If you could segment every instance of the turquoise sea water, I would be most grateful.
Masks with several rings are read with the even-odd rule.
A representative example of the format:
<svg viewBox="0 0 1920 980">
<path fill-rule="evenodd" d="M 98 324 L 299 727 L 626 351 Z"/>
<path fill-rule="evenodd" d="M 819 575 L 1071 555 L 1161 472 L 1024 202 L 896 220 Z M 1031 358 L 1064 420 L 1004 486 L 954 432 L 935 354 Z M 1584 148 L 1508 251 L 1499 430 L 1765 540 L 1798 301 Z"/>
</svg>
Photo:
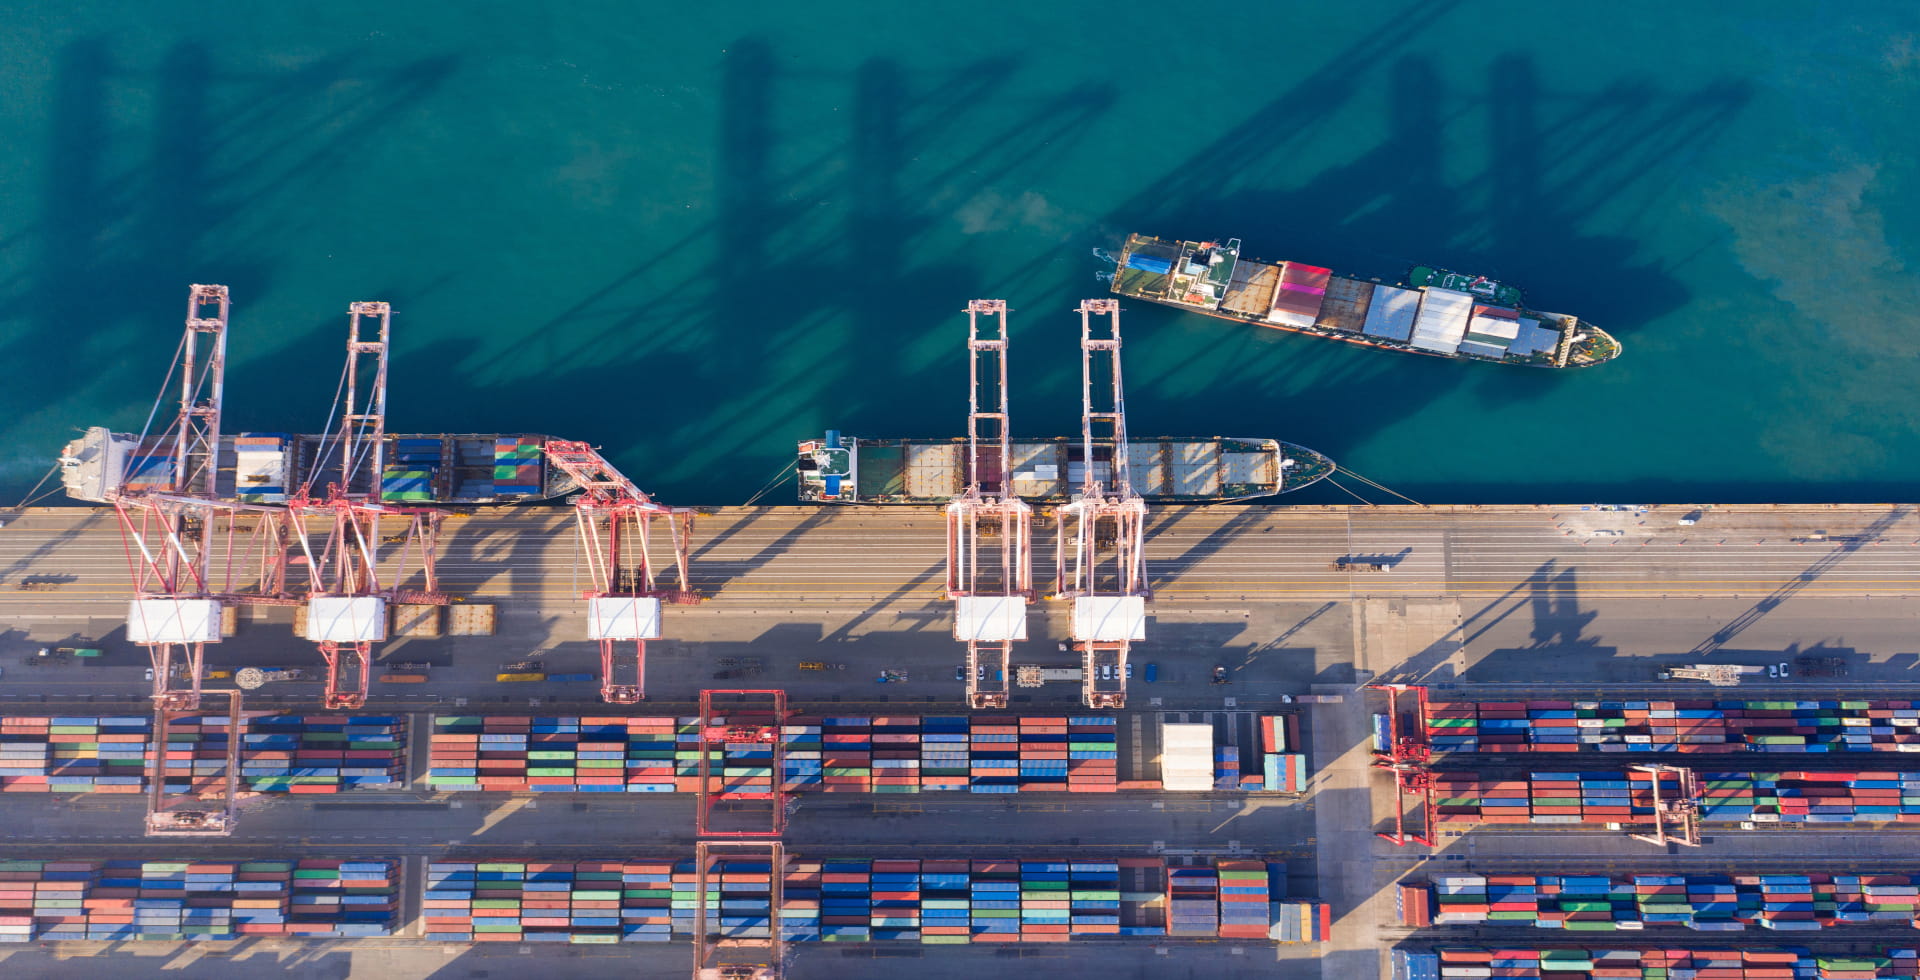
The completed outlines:
<svg viewBox="0 0 1920 980">
<path fill-rule="evenodd" d="M 1538 307 L 1580 314 L 1625 341 L 1625 358 L 1591 371 L 1553 373 L 1385 354 L 1138 305 L 1124 316 L 1132 432 L 1276 436 L 1320 449 L 1363 474 L 1426 502 L 1909 499 L 1920 472 L 1920 137 L 1920 9 L 1911 3 L 1541 4 L 1537 2 L 1117 5 L 1108 3 L 296 4 L 13 4 L 0 14 L 0 360 L 0 504 L 17 501 L 78 426 L 140 427 L 176 342 L 188 282 L 225 282 L 234 292 L 226 429 L 316 431 L 338 380 L 348 301 L 385 298 L 396 307 L 391 431 L 537 431 L 598 442 L 644 487 L 675 503 L 738 503 L 791 459 L 794 442 L 831 426 L 859 435 L 959 435 L 965 418 L 964 301 L 980 295 L 1012 302 L 1015 434 L 1078 430 L 1077 299 L 1105 292 L 1096 255 L 1134 229 L 1175 237 L 1242 237 L 1250 253 L 1387 278 L 1424 261 L 1520 283 Z"/>
</svg>

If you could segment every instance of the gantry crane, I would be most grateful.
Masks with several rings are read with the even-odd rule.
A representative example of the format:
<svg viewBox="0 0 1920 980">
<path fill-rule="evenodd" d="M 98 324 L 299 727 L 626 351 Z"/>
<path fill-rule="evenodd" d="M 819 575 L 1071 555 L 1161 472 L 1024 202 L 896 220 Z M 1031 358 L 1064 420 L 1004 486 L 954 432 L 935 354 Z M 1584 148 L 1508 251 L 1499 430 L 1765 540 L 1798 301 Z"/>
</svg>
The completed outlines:
<svg viewBox="0 0 1920 980">
<path fill-rule="evenodd" d="M 1368 689 L 1386 694 L 1386 711 L 1375 715 L 1375 743 L 1372 767 L 1392 774 L 1398 795 L 1395 803 L 1393 832 L 1376 835 L 1396 845 L 1416 844 L 1435 847 L 1434 832 L 1437 826 L 1432 744 L 1428 736 L 1430 710 L 1426 686 L 1385 682 L 1368 685 Z M 1645 833 L 1628 832 L 1632 839 L 1663 846 L 1669 843 L 1699 847 L 1700 790 L 1695 772 L 1690 769 L 1661 764 L 1644 764 L 1627 767 L 1627 776 L 1637 806 L 1650 807 L 1652 829 Z M 1423 816 L 1418 831 L 1407 828 L 1405 810 L 1407 797 L 1415 800 Z"/>
<path fill-rule="evenodd" d="M 1012 643 L 1027 639 L 1027 607 L 1034 594 L 1031 578 L 1032 509 L 1012 489 L 1007 376 L 1007 307 L 1004 300 L 978 299 L 968 304 L 970 381 L 966 489 L 947 506 L 947 596 L 955 601 L 954 636 L 968 645 L 965 672 L 968 703 L 975 709 L 1007 707 Z M 997 336 L 981 339 L 981 317 L 996 320 Z M 998 538 L 997 550 L 983 542 L 990 538 Z"/>
<path fill-rule="evenodd" d="M 1143 554 L 1146 505 L 1130 481 L 1120 354 L 1119 308 L 1116 299 L 1084 299 L 1078 309 L 1082 325 L 1083 404 L 1079 486 L 1068 503 L 1058 507 L 1055 598 L 1071 601 L 1070 644 L 1084 656 L 1083 702 L 1092 709 L 1124 708 L 1130 645 L 1145 639 L 1145 604 L 1150 595 L 1145 575 Z M 1096 338 L 1095 317 L 1104 318 L 1104 328 Z M 1111 552 L 1111 565 L 1101 562 L 1101 552 Z M 1095 390 L 1099 387 L 1106 397 L 1096 401 Z"/>
<path fill-rule="evenodd" d="M 758 689 L 754 690 L 702 690 L 699 703 L 700 758 L 697 772 L 696 831 L 700 837 L 777 837 L 783 834 L 787 823 L 783 726 L 788 716 L 786 693 L 782 690 Z M 716 786 L 711 757 L 716 749 L 724 753 L 729 745 L 751 747 L 765 753 L 768 759 L 755 758 L 752 768 L 768 768 L 770 775 L 766 790 L 754 785 L 732 785 L 722 777 Z M 713 827 L 713 810 L 716 803 L 738 801 L 764 803 L 768 812 L 764 827 L 718 830 Z M 734 696 L 739 702 L 716 710 L 715 695 Z M 730 815 L 753 820 L 752 814 L 741 814 L 737 808 Z M 760 704 L 748 699 L 764 699 Z"/>
<path fill-rule="evenodd" d="M 220 500 L 218 483 L 225 347 L 231 297 L 225 285 L 190 285 L 184 332 L 174 366 L 181 376 L 178 408 L 168 429 L 151 442 L 143 435 L 108 493 L 123 534 L 134 592 L 127 619 L 128 640 L 147 648 L 152 662 L 155 748 L 148 763 L 148 835 L 226 836 L 234 830 L 239 750 L 245 731 L 240 692 L 226 691 L 231 729 L 224 795 L 208 792 L 198 798 L 166 792 L 165 753 L 172 723 L 201 709 L 205 646 L 222 639 L 224 608 L 234 603 L 296 604 L 286 593 L 287 547 L 290 522 L 284 508 Z"/>
<path fill-rule="evenodd" d="M 786 947 L 782 918 L 783 892 L 786 860 L 784 845 L 779 841 L 701 841 L 696 841 L 696 911 L 693 929 L 695 949 L 693 980 L 781 980 L 785 973 Z M 723 896 L 716 867 L 721 862 L 765 863 L 769 870 L 769 904 L 765 937 L 733 935 L 714 919 L 710 906 L 710 891 L 714 897 Z"/>
<path fill-rule="evenodd" d="M 1694 770 L 1662 764 L 1642 764 L 1628 767 L 1629 786 L 1641 775 L 1646 776 L 1651 801 L 1653 828 L 1649 833 L 1628 835 L 1634 839 L 1664 847 L 1670 843 L 1694 847 L 1702 846 L 1699 830 L 1700 791 Z M 1671 777 L 1674 784 L 1673 793 L 1666 792 L 1662 785 L 1664 777 Z"/>
<path fill-rule="evenodd" d="M 351 303 L 339 429 L 330 452 L 322 454 L 289 505 L 300 558 L 307 569 L 305 638 L 317 644 L 328 669 L 323 704 L 330 710 L 361 708 L 368 692 L 373 644 L 387 639 L 390 603 L 442 605 L 451 600 L 438 589 L 436 558 L 439 511 L 391 506 L 381 501 L 391 309 L 388 303 L 368 301 Z M 324 498 L 315 498 L 312 487 L 337 452 L 339 481 L 329 484 Z M 424 587 L 405 588 L 417 555 Z M 360 379 L 370 370 L 371 380 L 364 402 L 359 399 Z M 313 523 L 325 526 L 325 540 L 317 546 Z M 401 544 L 397 557 L 382 550 L 391 542 Z M 377 340 L 365 334 L 377 322 Z M 399 532 L 386 532 L 395 522 L 401 525 Z"/>
<path fill-rule="evenodd" d="M 550 441 L 543 447 L 549 461 L 567 473 L 583 490 L 573 499 L 581 554 L 590 582 L 581 595 L 587 601 L 589 638 L 600 642 L 602 698 L 609 703 L 631 704 L 644 699 L 646 642 L 661 637 L 661 603 L 692 604 L 700 600 L 687 578 L 693 510 L 661 505 L 642 492 L 586 442 Z M 666 522 L 673 549 L 676 578 L 671 588 L 658 581 L 650 547 L 650 530 L 655 519 Z M 631 643 L 631 661 L 623 666 L 620 654 Z"/>
<path fill-rule="evenodd" d="M 782 841 L 788 817 L 783 726 L 789 715 L 784 690 L 701 690 L 698 723 L 700 759 L 697 771 L 695 889 L 696 895 L 694 980 L 779 980 L 784 974 L 786 950 L 782 916 L 785 852 Z M 721 894 L 721 862 L 765 863 L 769 879 L 769 904 L 765 937 L 737 935 L 714 921 L 709 909 L 710 893 Z M 733 744 L 757 750 L 752 769 L 767 769 L 767 787 L 729 785 L 725 776 L 714 777 L 712 753 Z M 719 831 L 711 824 L 715 803 L 734 801 L 765 804 L 768 817 L 763 825 Z M 715 705 L 716 695 L 733 696 L 735 704 Z M 730 816 L 740 817 L 739 808 L 730 808 Z"/>
<path fill-rule="evenodd" d="M 1420 685 L 1377 683 L 1367 689 L 1386 693 L 1387 701 L 1384 717 L 1376 715 L 1376 742 L 1372 766 L 1393 775 L 1397 792 L 1394 803 L 1394 831 L 1376 835 L 1400 847 L 1414 842 L 1431 848 L 1436 820 L 1433 779 L 1430 767 L 1431 745 L 1426 734 L 1428 710 L 1427 688 Z M 1410 832 L 1406 826 L 1405 809 L 1407 797 L 1413 797 L 1421 808 L 1422 820 L 1418 830 Z M 1411 714 L 1403 717 L 1402 696 L 1412 696 Z"/>
</svg>

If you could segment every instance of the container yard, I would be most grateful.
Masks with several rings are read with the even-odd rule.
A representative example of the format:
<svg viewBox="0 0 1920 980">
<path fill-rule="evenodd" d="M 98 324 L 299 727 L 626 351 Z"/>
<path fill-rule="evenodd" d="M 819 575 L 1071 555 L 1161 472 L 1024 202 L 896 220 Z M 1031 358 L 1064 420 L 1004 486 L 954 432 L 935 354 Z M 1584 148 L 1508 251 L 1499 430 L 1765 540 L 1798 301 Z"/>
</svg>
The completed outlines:
<svg viewBox="0 0 1920 980">
<path fill-rule="evenodd" d="M 350 495 L 310 501 L 302 521 L 230 507 L 274 507 L 293 470 L 264 442 L 235 442 L 252 494 L 207 504 L 212 550 L 204 571 L 220 615 L 140 558 L 143 528 L 170 519 L 154 489 L 123 492 L 124 522 L 68 507 L 8 516 L 0 556 L 33 586 L 0 591 L 14 634 L 0 635 L 1 933 L 8 973 L 59 975 L 65 956 L 107 957 L 142 976 L 178 948 L 345 958 L 349 975 L 428 976 L 512 969 L 543 976 L 645 975 L 859 977 L 1003 973 L 1320 977 L 1911 977 L 1916 889 L 1904 871 L 1920 815 L 1920 769 L 1901 763 L 1920 726 L 1904 604 L 1920 592 L 1920 518 L 1902 508 L 1595 508 L 1139 508 L 1107 483 L 1078 511 L 1031 509 L 1033 542 L 986 470 L 960 474 L 965 507 L 689 510 L 647 498 L 588 449 L 517 435 L 459 448 L 459 486 L 425 442 L 390 441 L 364 492 L 395 511 L 458 495 L 570 482 L 583 492 L 565 507 L 379 514 Z M 262 527 L 318 554 L 375 544 L 375 579 L 220 549 Z M 199 630 L 129 640 L 128 597 L 139 592 Z M 139 476 L 161 489 L 210 464 L 175 458 Z M 955 591 L 996 611 L 959 622 Z M 646 573 L 595 556 L 649 554 Z"/>
</svg>

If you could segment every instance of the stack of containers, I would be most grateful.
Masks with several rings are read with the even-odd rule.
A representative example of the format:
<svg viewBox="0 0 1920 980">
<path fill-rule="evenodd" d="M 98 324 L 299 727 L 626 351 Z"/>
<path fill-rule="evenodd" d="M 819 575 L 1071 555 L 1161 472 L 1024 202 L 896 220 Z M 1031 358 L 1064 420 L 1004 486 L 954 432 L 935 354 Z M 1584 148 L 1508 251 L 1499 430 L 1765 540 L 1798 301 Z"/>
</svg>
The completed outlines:
<svg viewBox="0 0 1920 980">
<path fill-rule="evenodd" d="M 595 717 L 582 719 L 583 734 L 590 735 L 601 747 L 624 742 L 624 788 L 626 792 L 672 792 L 676 790 L 676 739 L 674 719 L 663 717 Z"/>
<path fill-rule="evenodd" d="M 1240 788 L 1240 771 L 1238 747 L 1230 744 L 1215 747 L 1215 788 L 1219 790 L 1234 790 Z"/>
<path fill-rule="evenodd" d="M 255 792 L 330 793 L 346 789 L 397 789 L 404 773 L 405 720 L 398 716 L 264 716 L 249 719 L 242 749 L 242 778 L 247 788 Z M 203 731 L 218 731 L 224 740 L 226 727 L 209 724 L 221 720 L 211 716 L 202 719 Z M 195 753 L 194 767 L 196 780 L 209 749 L 204 747 Z"/>
<path fill-rule="evenodd" d="M 753 742 L 727 742 L 722 744 L 720 765 L 714 767 L 721 780 L 720 791 L 724 793 L 751 794 L 771 794 L 773 790 L 773 764 L 774 746 Z"/>
<path fill-rule="evenodd" d="M 1218 872 L 1213 868 L 1184 867 L 1168 869 L 1168 936 L 1218 936 L 1220 891 Z"/>
<path fill-rule="evenodd" d="M 1076 861 L 1069 865 L 1071 885 L 1071 935 L 1119 935 L 1121 927 L 1121 894 L 1120 867 L 1118 862 L 1088 862 Z"/>
<path fill-rule="evenodd" d="M 1010 861 L 975 860 L 970 863 L 970 917 L 971 939 L 975 942 L 1020 942 L 1023 903 L 1019 863 Z"/>
<path fill-rule="evenodd" d="M 966 716 L 930 716 L 922 719 L 919 768 L 922 791 L 963 791 L 969 788 L 971 775 L 970 722 Z"/>
<path fill-rule="evenodd" d="M 673 865 L 669 862 L 629 862 L 621 867 L 622 892 L 620 905 L 621 935 L 624 941 L 663 942 L 672 939 L 673 909 Z"/>
<path fill-rule="evenodd" d="M 1215 864 L 1219 874 L 1220 900 L 1220 922 L 1218 935 L 1224 938 L 1264 939 L 1268 936 L 1270 921 L 1269 905 L 1271 898 L 1267 867 L 1260 861 L 1220 861 Z"/>
<path fill-rule="evenodd" d="M 1262 788 L 1268 791 L 1296 793 L 1304 791 L 1306 782 L 1306 760 L 1303 754 L 1289 752 L 1290 744 L 1288 730 L 1291 723 L 1290 716 L 1265 715 L 1259 718 L 1262 746 Z"/>
<path fill-rule="evenodd" d="M 1018 792 L 1112 792 L 1119 789 L 1117 727 L 1111 717 L 880 716 L 790 720 L 783 728 L 785 744 L 784 785 L 789 790 L 906 793 L 933 791 Z M 701 743 L 696 718 L 660 717 L 480 716 L 438 716 L 432 733 L 430 783 L 439 790 L 693 792 Z M 770 787 L 770 747 L 744 743 L 711 749 L 718 784 L 746 791 Z"/>
<path fill-rule="evenodd" d="M 1118 752 L 1116 719 L 1110 716 L 1076 716 L 1068 719 L 1069 747 L 1070 760 L 1067 787 L 1070 792 L 1116 792 L 1118 788 Z"/>
<path fill-rule="evenodd" d="M 397 878 L 390 862 L 350 862 L 334 860 L 305 860 L 298 862 L 292 874 L 292 887 L 286 932 L 311 937 L 361 938 L 389 935 L 397 908 Z"/>
<path fill-rule="evenodd" d="M 1395 969 L 1410 980 L 1484 977 L 1555 978 L 1559 980 L 1620 977 L 1671 978 L 1691 977 L 1736 980 L 1913 980 L 1920 968 L 1920 956 L 1914 949 L 1889 949 L 1884 956 L 1846 956 L 1816 955 L 1803 949 L 1560 949 L 1443 947 L 1432 951 L 1395 951 Z"/>
<path fill-rule="evenodd" d="M 1165 869 L 1163 861 L 1142 859 L 1128 862 L 1065 862 L 982 860 L 834 860 L 790 863 L 784 877 L 783 933 L 789 941 L 917 941 L 924 944 L 963 944 L 971 942 L 1058 942 L 1084 935 L 1163 936 L 1169 931 L 1161 926 L 1123 925 L 1122 870 L 1127 867 Z M 654 942 L 689 938 L 695 927 L 697 875 L 691 861 L 606 863 L 485 863 L 435 862 L 429 865 L 422 912 L 427 938 L 442 941 Z M 730 938 L 764 938 L 767 934 L 772 870 L 764 861 L 717 861 L 709 877 L 709 927 Z M 1261 905 L 1260 936 L 1269 936 L 1266 904 L 1223 896 L 1213 868 L 1190 868 L 1176 892 L 1206 908 L 1179 910 L 1204 920 L 1204 930 L 1185 935 L 1237 936 L 1252 930 L 1222 930 L 1221 903 Z M 1256 887 L 1269 900 L 1273 873 L 1266 865 L 1228 863 L 1234 896 Z M 1280 915 L 1303 922 L 1286 928 L 1287 941 L 1314 941 L 1325 928 L 1307 921 L 1316 916 L 1294 910 Z M 1234 910 L 1226 920 L 1249 918 Z"/>
<path fill-rule="evenodd" d="M 1331 906 L 1326 903 L 1310 901 L 1281 901 L 1273 904 L 1271 908 L 1273 923 L 1267 934 L 1268 938 L 1284 944 L 1325 942 L 1329 940 L 1331 932 Z"/>
<path fill-rule="evenodd" d="M 1920 752 L 1920 702 L 1905 700 L 1845 700 L 1786 701 L 1702 700 L 1598 701 L 1536 700 L 1525 701 L 1430 702 L 1425 732 L 1436 751 L 1481 752 L 1670 752 L 1689 753 L 1764 752 L 1773 753 Z"/>
<path fill-rule="evenodd" d="M 0 792 L 83 792 L 138 793 L 144 784 L 144 770 L 151 731 L 151 720 L 140 717 L 61 716 L 57 717 L 10 717 L 0 720 Z"/>
<path fill-rule="evenodd" d="M 329 937 L 376 937 L 391 935 L 396 913 L 394 867 L 390 862 L 284 861 L 186 863 L 150 861 L 72 862 L 0 861 L 0 941 L 153 939 L 158 940 L 235 939 L 250 935 L 295 935 Z M 308 878 L 318 872 L 332 875 L 328 888 L 314 888 Z"/>
<path fill-rule="evenodd" d="M 821 941 L 822 920 L 822 872 L 820 862 L 790 861 L 783 887 L 783 903 L 781 909 L 782 937 L 789 942 Z"/>
<path fill-rule="evenodd" d="M 498 437 L 494 445 L 494 495 L 536 495 L 542 491 L 542 448 L 538 439 L 530 437 Z"/>
<path fill-rule="evenodd" d="M 929 861 L 921 862 L 920 888 L 921 942 L 925 944 L 967 945 L 971 936 L 971 870 L 969 861 Z"/>
<path fill-rule="evenodd" d="M 821 789 L 825 792 L 869 792 L 872 787 L 872 719 L 860 717 L 830 717 L 822 719 L 822 770 Z"/>
<path fill-rule="evenodd" d="M 1652 813 L 1654 776 L 1644 772 L 1599 771 L 1591 772 L 1534 772 L 1526 779 L 1484 779 L 1473 773 L 1440 771 L 1434 774 L 1436 818 L 1439 823 L 1564 824 L 1620 822 Z M 1678 796 L 1677 776 L 1661 773 L 1661 797 L 1672 800 Z"/>
<path fill-rule="evenodd" d="M 235 493 L 238 500 L 247 503 L 284 503 L 286 499 L 286 436 L 275 434 L 244 433 L 233 439 L 235 455 Z"/>
<path fill-rule="evenodd" d="M 734 859 L 715 861 L 709 881 L 718 878 L 719 895 L 717 903 L 709 898 L 709 927 L 718 936 L 741 939 L 764 939 L 770 937 L 770 912 L 773 869 L 768 862 Z M 687 872 L 688 882 L 698 885 L 690 867 Z"/>
<path fill-rule="evenodd" d="M 820 899 L 819 931 L 821 942 L 861 942 L 871 939 L 872 899 L 871 869 L 868 862 L 856 860 L 820 861 L 819 889 Z"/>
<path fill-rule="evenodd" d="M 425 938 L 431 941 L 469 942 L 474 940 L 476 885 L 479 865 L 465 862 L 432 862 L 427 867 L 421 914 Z"/>
<path fill-rule="evenodd" d="M 1021 942 L 1065 942 L 1071 938 L 1071 864 L 1064 862 L 1044 862 L 1024 861 L 1020 863 L 1021 887 Z"/>
<path fill-rule="evenodd" d="M 970 727 L 969 790 L 974 793 L 997 794 L 1015 793 L 1019 791 L 1020 753 L 1019 728 L 1014 719 L 983 716 L 974 719 Z"/>
<path fill-rule="evenodd" d="M 783 726 L 784 762 L 783 787 L 789 791 L 817 790 L 821 787 L 824 774 L 822 728 L 816 721 L 795 720 Z"/>
<path fill-rule="evenodd" d="M 1264 788 L 1269 791 L 1296 793 L 1305 791 L 1307 779 L 1306 768 L 1306 757 L 1301 754 L 1266 753 L 1264 757 Z"/>
<path fill-rule="evenodd" d="M 1623 882 L 1600 876 L 1448 875 L 1434 877 L 1418 898 L 1402 893 L 1401 922 L 1413 926 L 1440 925 L 1525 924 L 1571 931 L 1605 931 L 1676 925 L 1700 931 L 1740 931 L 1751 925 L 1775 931 L 1813 931 L 1845 923 L 1888 922 L 1912 924 L 1920 901 L 1920 879 L 1905 875 L 1636 875 Z"/>
<path fill-rule="evenodd" d="M 1069 731 L 1069 719 L 1065 717 L 1018 717 L 1018 787 L 1020 791 L 1067 791 L 1069 787 L 1070 764 L 1076 742 Z"/>
<path fill-rule="evenodd" d="M 872 791 L 876 793 L 918 793 L 920 786 L 920 760 L 921 720 L 916 717 L 877 717 L 873 721 Z"/>
<path fill-rule="evenodd" d="M 38 939 L 85 940 L 94 915 L 99 915 L 98 925 L 104 927 L 123 917 L 131 922 L 131 899 L 112 899 L 100 906 L 88 906 L 89 889 L 96 883 L 101 865 L 97 862 L 0 861 L 0 942 L 23 943 Z"/>
<path fill-rule="evenodd" d="M 877 941 L 919 941 L 922 937 L 922 919 L 921 862 L 914 860 L 874 860 L 871 866 L 872 901 L 870 923 L 872 938 Z"/>
</svg>

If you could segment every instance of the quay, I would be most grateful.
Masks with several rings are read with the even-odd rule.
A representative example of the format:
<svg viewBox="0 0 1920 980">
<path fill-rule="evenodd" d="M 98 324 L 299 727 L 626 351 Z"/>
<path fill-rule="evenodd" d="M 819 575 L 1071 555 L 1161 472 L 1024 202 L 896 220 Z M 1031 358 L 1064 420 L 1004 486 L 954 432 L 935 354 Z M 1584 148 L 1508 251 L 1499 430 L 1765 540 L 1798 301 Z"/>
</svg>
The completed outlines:
<svg viewBox="0 0 1920 980">
<path fill-rule="evenodd" d="M 1311 779 L 1304 794 L 1134 792 L 1105 795 L 803 795 L 785 839 L 795 853 L 886 858 L 996 853 L 1031 858 L 1253 856 L 1284 863 L 1297 888 L 1334 906 L 1333 941 L 1296 946 L 1234 941 L 929 950 L 872 944 L 798 951 L 792 977 L 959 976 L 1008 967 L 1067 975 L 1367 978 L 1390 975 L 1386 948 L 1415 934 L 1395 921 L 1393 884 L 1407 874 L 1541 871 L 1694 873 L 1892 867 L 1920 841 L 1912 824 L 1866 834 L 1819 826 L 1712 833 L 1700 848 L 1664 855 L 1599 826 L 1443 830 L 1433 849 L 1397 848 L 1375 836 L 1398 805 L 1391 783 L 1371 768 L 1369 682 L 1419 683 L 1451 698 L 1920 697 L 1914 599 L 1920 596 L 1920 511 L 1905 505 L 1342 507 L 1216 505 L 1155 508 L 1146 530 L 1151 638 L 1133 649 L 1135 667 L 1156 666 L 1152 684 L 1136 673 L 1118 721 L 1125 778 L 1156 764 L 1161 721 L 1241 725 L 1304 694 L 1340 700 L 1284 708 L 1299 712 Z M 523 507 L 450 514 L 440 530 L 441 588 L 498 612 L 494 636 L 390 639 L 381 661 L 431 663 L 428 683 L 374 687 L 365 712 L 404 715 L 415 733 L 404 788 L 327 797 L 274 796 L 248 801 L 234 836 L 204 843 L 141 839 L 139 796 L 0 794 L 0 859 L 320 857 L 394 859 L 413 883 L 430 860 L 592 860 L 670 856 L 692 848 L 693 802 L 686 794 L 455 794 L 427 785 L 422 733 L 438 715 L 687 714 L 702 687 L 780 687 L 804 713 L 965 714 L 949 601 L 943 595 L 944 525 L 937 507 L 775 507 L 702 509 L 696 517 L 690 583 L 705 601 L 665 609 L 665 639 L 648 644 L 646 702 L 624 709 L 600 704 L 592 684 L 501 684 L 493 678 L 503 664 L 537 658 L 551 674 L 594 671 L 598 649 L 587 638 L 571 513 L 561 508 Z M 10 513 L 0 531 L 0 715 L 139 714 L 147 710 L 144 654 L 121 636 L 131 583 L 118 525 L 108 508 L 55 507 Z M 681 973 L 687 948 L 425 943 L 411 903 L 394 939 L 116 944 L 115 971 L 146 977 L 190 964 L 197 977 L 249 976 L 266 963 L 293 976 L 479 976 L 511 968 L 556 977 Z M 232 637 L 209 647 L 209 669 L 318 666 L 312 645 L 293 637 L 291 608 L 246 608 Z M 1658 669 L 1700 661 L 1761 667 L 1811 655 L 1843 662 L 1846 676 L 1744 679 L 1737 690 L 1657 680 Z M 1064 663 L 1065 616 L 1042 599 L 1014 662 Z M 0 949 L 9 976 L 59 975 L 90 943 Z M 1081 714 L 1073 684 L 1015 690 L 1008 714 Z M 291 681 L 249 693 L 249 710 L 312 712 L 318 685 Z M 28 665 L 35 650 L 86 641 L 105 650 L 96 661 Z M 1034 578 L 1044 591 L 1052 571 L 1050 516 L 1039 514 Z M 714 679 L 719 663 L 754 664 L 750 683 Z"/>
</svg>

